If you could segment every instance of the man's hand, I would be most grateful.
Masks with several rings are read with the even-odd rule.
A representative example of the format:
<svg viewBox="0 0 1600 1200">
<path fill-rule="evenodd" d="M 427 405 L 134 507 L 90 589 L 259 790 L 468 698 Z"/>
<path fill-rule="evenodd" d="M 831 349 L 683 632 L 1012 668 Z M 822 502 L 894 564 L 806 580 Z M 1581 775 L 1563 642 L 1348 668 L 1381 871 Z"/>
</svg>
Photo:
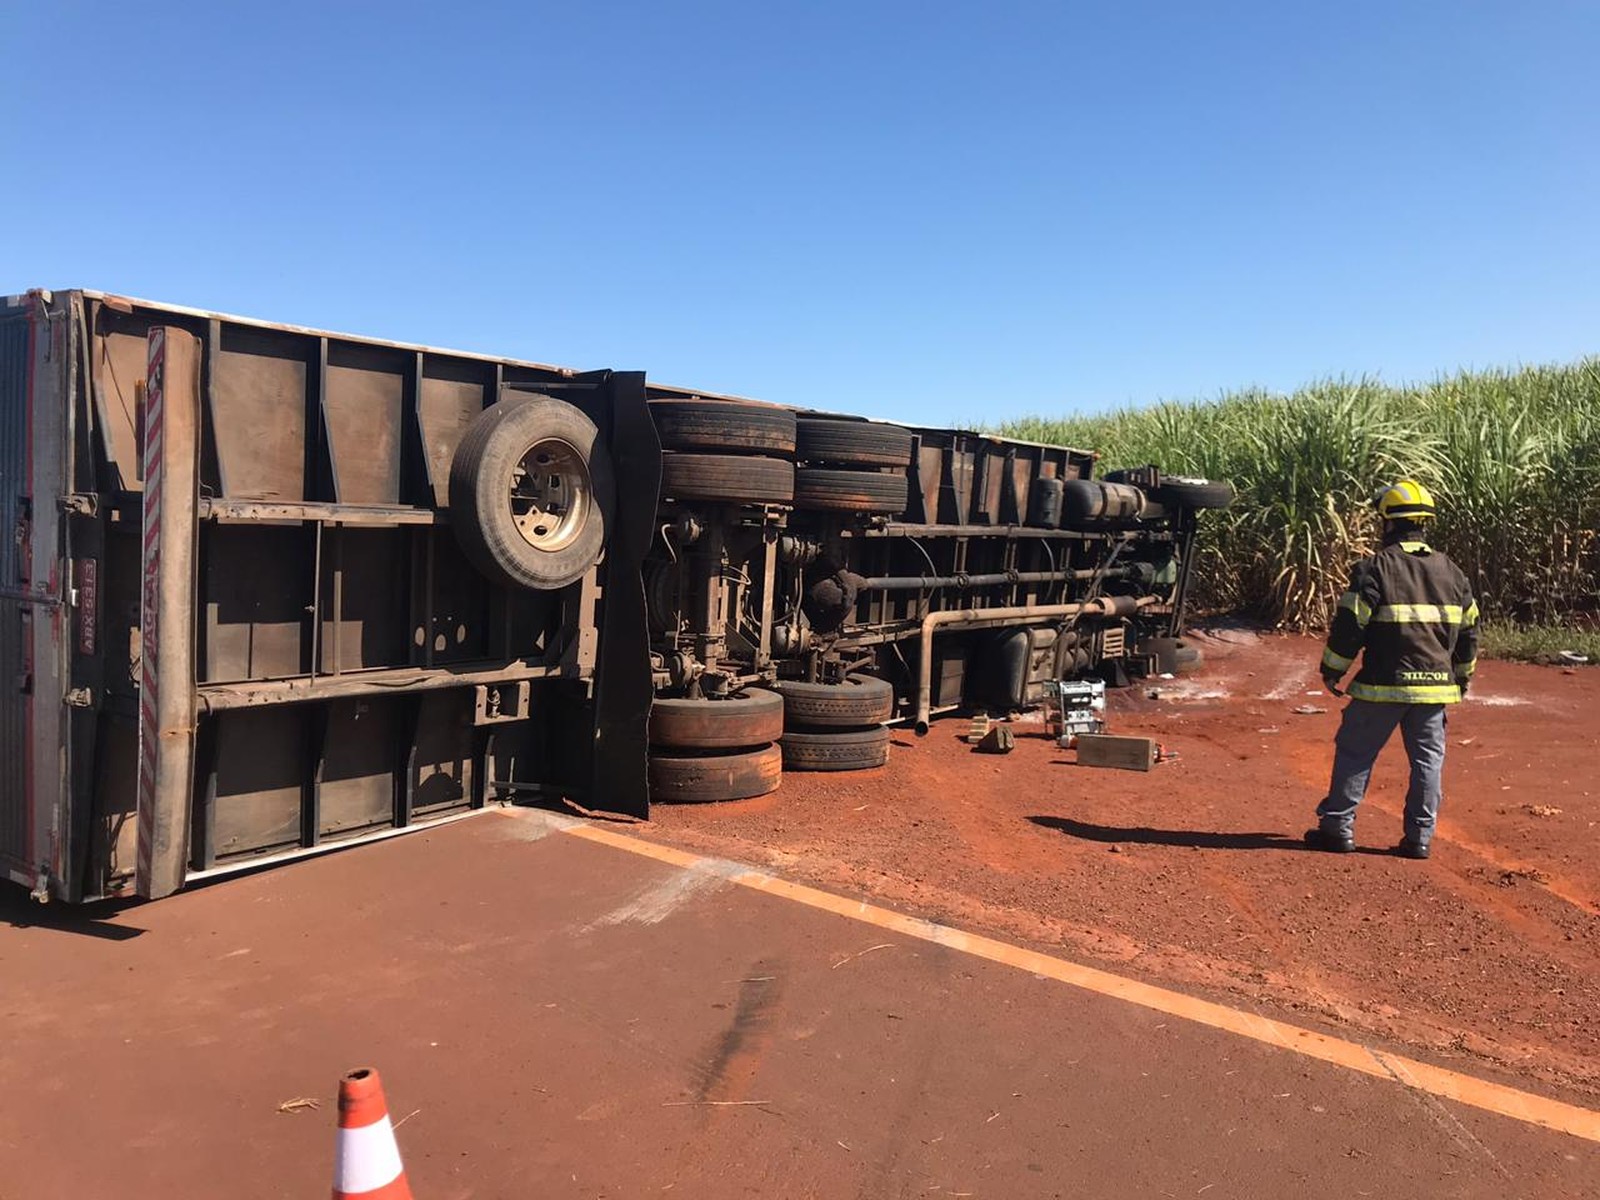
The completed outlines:
<svg viewBox="0 0 1600 1200">
<path fill-rule="evenodd" d="M 1339 685 L 1342 678 L 1339 674 L 1327 671 L 1321 672 L 1324 688 L 1335 697 L 1343 698 L 1345 694 Z"/>
</svg>

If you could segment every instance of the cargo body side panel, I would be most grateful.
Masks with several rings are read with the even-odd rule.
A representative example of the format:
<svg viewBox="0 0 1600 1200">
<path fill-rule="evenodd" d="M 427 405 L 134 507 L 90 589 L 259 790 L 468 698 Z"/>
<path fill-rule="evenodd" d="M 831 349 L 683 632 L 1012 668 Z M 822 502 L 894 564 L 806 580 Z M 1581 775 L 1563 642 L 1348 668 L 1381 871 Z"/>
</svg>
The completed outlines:
<svg viewBox="0 0 1600 1200">
<path fill-rule="evenodd" d="M 660 458 L 643 404 L 643 376 L 589 373 L 274 325 L 89 292 L 57 292 L 0 300 L 0 467 L 4 467 L 0 752 L 0 873 L 61 900 L 164 895 L 197 878 L 384 836 L 471 812 L 493 799 L 532 794 L 594 802 L 597 790 L 642 811 L 650 663 L 641 628 L 633 639 L 607 611 L 611 594 L 639 600 L 639 565 L 654 513 L 654 484 L 625 496 L 630 529 L 576 585 L 550 593 L 510 589 L 470 568 L 450 527 L 447 476 L 460 436 L 482 410 L 516 391 L 553 395 L 588 412 L 633 478 L 653 480 Z M 152 332 L 165 344 L 167 373 L 150 386 Z M 608 751 L 598 754 L 596 725 L 604 716 Z"/>
<path fill-rule="evenodd" d="M 0 638 L 5 638 L 0 660 L 0 739 L 0 854 L 9 878 L 27 884 L 43 899 L 65 870 L 67 750 L 65 740 L 66 649 L 70 623 L 60 501 L 65 489 L 70 428 L 68 398 L 72 381 L 69 324 L 44 304 L 31 297 L 0 322 L 0 460 L 5 546 L 0 563 Z"/>
<path fill-rule="evenodd" d="M 26 536 L 29 481 L 27 404 L 30 328 L 25 316 L 12 316 L 0 322 L 0 862 L 11 878 L 32 884 L 29 868 L 33 858 L 27 784 L 30 749 L 27 742 L 28 672 L 32 611 L 27 601 L 30 569 Z"/>
</svg>

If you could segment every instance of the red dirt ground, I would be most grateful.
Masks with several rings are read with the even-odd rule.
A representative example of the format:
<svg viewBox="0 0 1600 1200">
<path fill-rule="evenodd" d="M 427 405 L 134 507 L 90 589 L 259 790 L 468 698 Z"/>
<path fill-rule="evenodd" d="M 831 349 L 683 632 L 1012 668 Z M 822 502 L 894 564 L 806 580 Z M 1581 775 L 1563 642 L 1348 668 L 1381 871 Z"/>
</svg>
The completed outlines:
<svg viewBox="0 0 1600 1200">
<path fill-rule="evenodd" d="M 1208 663 L 1199 676 L 1138 686 L 1111 695 L 1112 732 L 1152 735 L 1181 757 L 1146 774 L 1081 768 L 1024 718 L 1015 723 L 1017 749 L 1006 758 L 975 754 L 960 738 L 969 722 L 956 716 L 938 722 L 924 740 L 897 729 L 888 768 L 845 775 L 788 775 L 780 792 L 760 800 L 719 806 L 659 806 L 643 834 L 694 850 L 763 864 L 834 890 L 861 893 L 932 918 L 1066 949 L 1073 956 L 1198 989 L 1247 997 L 1455 1058 L 1478 1058 L 1533 1077 L 1600 1095 L 1600 771 L 1600 671 L 1486 663 L 1468 703 L 1451 712 L 1444 807 L 1431 861 L 1413 862 L 1387 853 L 1399 836 L 1405 769 L 1398 738 L 1381 759 L 1356 832 L 1364 853 L 1338 857 L 1304 851 L 1299 841 L 1326 786 L 1340 702 L 1315 689 L 1318 646 L 1309 640 L 1224 629 L 1201 637 Z"/>
</svg>

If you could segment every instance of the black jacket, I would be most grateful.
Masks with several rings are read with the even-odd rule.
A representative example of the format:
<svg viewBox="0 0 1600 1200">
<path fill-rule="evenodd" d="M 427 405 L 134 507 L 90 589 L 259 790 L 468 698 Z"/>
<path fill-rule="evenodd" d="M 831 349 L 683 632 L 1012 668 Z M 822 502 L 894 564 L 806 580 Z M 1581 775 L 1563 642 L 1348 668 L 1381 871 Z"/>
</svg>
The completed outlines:
<svg viewBox="0 0 1600 1200">
<path fill-rule="evenodd" d="M 1348 689 L 1350 697 L 1377 702 L 1434 704 L 1458 702 L 1476 667 L 1478 609 L 1465 574 L 1444 554 L 1419 541 L 1395 542 L 1355 566 L 1349 588 L 1340 601 L 1321 663 L 1325 675 L 1342 676 L 1361 652 L 1363 665 Z"/>
</svg>

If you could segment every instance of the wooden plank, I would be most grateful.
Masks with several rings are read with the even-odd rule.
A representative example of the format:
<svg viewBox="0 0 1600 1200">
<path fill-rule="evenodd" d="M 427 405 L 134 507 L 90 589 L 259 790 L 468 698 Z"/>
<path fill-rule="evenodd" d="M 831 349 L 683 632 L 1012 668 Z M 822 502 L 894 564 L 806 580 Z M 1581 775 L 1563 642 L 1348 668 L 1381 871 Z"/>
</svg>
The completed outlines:
<svg viewBox="0 0 1600 1200">
<path fill-rule="evenodd" d="M 1157 744 L 1152 738 L 1102 734 L 1081 734 L 1076 738 L 1077 760 L 1079 765 L 1142 771 L 1150 771 L 1156 762 Z"/>
</svg>

